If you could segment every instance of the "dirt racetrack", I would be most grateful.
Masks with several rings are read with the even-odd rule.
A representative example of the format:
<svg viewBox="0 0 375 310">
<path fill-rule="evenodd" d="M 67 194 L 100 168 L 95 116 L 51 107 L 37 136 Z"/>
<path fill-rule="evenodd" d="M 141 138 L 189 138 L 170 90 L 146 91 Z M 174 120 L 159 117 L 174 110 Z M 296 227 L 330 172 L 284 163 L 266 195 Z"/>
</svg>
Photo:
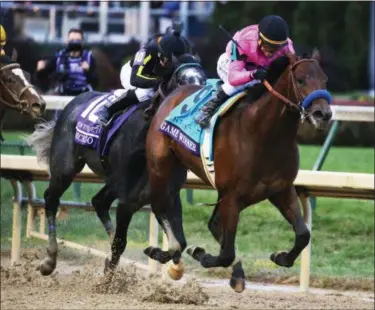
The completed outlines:
<svg viewBox="0 0 375 310">
<path fill-rule="evenodd" d="M 44 251 L 38 250 L 27 250 L 23 255 L 21 265 L 9 269 L 9 256 L 2 255 L 1 266 L 1 309 L 271 309 L 374 309 L 374 294 L 370 292 L 353 292 L 322 291 L 307 294 L 287 291 L 274 291 L 270 286 L 267 290 L 261 289 L 261 285 L 248 287 L 243 293 L 239 294 L 232 291 L 227 282 L 201 279 L 191 279 L 172 282 L 170 280 L 162 281 L 159 276 L 150 276 L 137 270 L 132 264 L 118 269 L 109 285 L 102 273 L 103 259 L 86 257 L 84 261 L 65 257 L 59 257 L 57 269 L 50 277 L 43 277 L 35 270 L 43 255 Z"/>
</svg>

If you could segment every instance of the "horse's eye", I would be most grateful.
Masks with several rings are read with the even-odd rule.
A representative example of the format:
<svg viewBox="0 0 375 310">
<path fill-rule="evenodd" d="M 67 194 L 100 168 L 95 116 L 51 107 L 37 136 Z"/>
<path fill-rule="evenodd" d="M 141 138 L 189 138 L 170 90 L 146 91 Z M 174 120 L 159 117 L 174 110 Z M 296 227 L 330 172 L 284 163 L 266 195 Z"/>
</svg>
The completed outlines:
<svg viewBox="0 0 375 310">
<path fill-rule="evenodd" d="M 297 78 L 296 80 L 298 84 L 302 86 L 305 85 L 305 80 L 301 78 Z"/>
</svg>

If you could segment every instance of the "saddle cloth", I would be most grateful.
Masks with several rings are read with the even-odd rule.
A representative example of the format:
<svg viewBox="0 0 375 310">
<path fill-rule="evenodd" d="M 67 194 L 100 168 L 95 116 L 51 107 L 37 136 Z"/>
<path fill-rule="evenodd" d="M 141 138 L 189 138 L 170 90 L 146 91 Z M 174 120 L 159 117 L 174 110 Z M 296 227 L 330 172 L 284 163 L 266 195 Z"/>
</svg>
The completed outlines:
<svg viewBox="0 0 375 310">
<path fill-rule="evenodd" d="M 199 124 L 195 122 L 194 117 L 199 112 L 200 108 L 208 102 L 212 98 L 212 94 L 215 92 L 220 81 L 219 79 L 208 79 L 206 86 L 202 88 L 188 97 L 172 110 L 168 117 L 162 123 L 159 130 L 170 137 L 192 153 L 201 158 L 205 172 L 212 186 L 216 188 L 215 182 L 214 159 L 214 132 L 218 123 L 218 119 L 222 116 L 241 98 L 245 96 L 246 92 L 241 92 L 226 100 L 216 112 L 210 120 L 210 124 L 207 128 L 202 129 Z"/>
<path fill-rule="evenodd" d="M 82 104 L 82 109 L 77 118 L 75 141 L 76 143 L 98 151 L 102 155 L 107 155 L 108 153 L 110 144 L 119 129 L 138 107 L 138 105 L 134 105 L 110 121 L 112 122 L 105 128 L 97 122 L 98 118 L 96 113 L 102 109 L 109 102 L 113 103 L 123 98 L 126 94 L 127 90 L 123 89 L 118 89 L 109 93 L 105 93 L 94 97 Z"/>
</svg>

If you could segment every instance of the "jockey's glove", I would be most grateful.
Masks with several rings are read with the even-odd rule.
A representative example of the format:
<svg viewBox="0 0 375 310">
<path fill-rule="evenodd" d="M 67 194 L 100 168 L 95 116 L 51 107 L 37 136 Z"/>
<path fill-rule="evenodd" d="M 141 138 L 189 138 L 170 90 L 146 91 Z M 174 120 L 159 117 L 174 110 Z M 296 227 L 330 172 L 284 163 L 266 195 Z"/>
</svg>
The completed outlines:
<svg viewBox="0 0 375 310">
<path fill-rule="evenodd" d="M 259 69 L 257 70 L 252 74 L 254 79 L 261 80 L 259 81 L 264 81 L 264 79 L 265 79 L 267 75 L 267 71 L 263 69 Z"/>
</svg>

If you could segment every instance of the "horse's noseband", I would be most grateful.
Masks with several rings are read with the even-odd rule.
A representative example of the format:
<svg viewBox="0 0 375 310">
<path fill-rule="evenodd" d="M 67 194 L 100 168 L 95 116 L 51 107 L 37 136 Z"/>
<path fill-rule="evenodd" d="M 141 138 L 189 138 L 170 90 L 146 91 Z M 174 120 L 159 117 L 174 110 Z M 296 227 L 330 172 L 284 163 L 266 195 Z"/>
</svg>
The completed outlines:
<svg viewBox="0 0 375 310">
<path fill-rule="evenodd" d="M 332 98 L 332 97 L 330 93 L 326 90 L 322 89 L 318 90 L 316 90 L 312 92 L 304 98 L 302 102 L 301 101 L 301 106 L 305 109 L 309 108 L 314 100 L 322 98 L 327 100 L 330 105 Z"/>
</svg>

